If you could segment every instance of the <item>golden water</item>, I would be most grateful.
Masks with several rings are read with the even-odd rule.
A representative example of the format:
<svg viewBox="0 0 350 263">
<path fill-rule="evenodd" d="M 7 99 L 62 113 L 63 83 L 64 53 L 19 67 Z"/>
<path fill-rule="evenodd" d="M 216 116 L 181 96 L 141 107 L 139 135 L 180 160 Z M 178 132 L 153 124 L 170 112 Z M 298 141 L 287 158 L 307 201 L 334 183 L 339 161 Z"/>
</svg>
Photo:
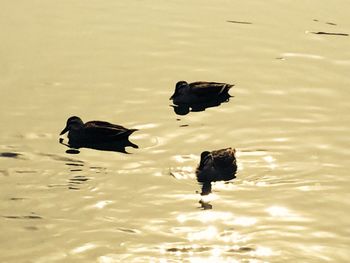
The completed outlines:
<svg viewBox="0 0 350 263">
<path fill-rule="evenodd" d="M 348 160 L 350 152 L 350 94 L 350 44 L 348 36 L 320 35 L 311 32 L 350 33 L 350 2 L 345 0 L 323 1 L 310 0 L 306 1 L 277 0 L 265 1 L 162 1 L 158 0 L 142 1 L 43 1 L 3 1 L 0 13 L 0 71 L 1 109 L 0 148 L 0 262 L 332 262 L 349 262 L 350 229 Z M 82 149 L 79 155 L 68 155 L 64 146 L 58 143 L 58 135 L 70 115 L 78 115 L 84 120 L 104 120 L 140 130 L 130 137 L 141 148 L 129 150 L 129 154 Z M 169 98 L 178 80 L 202 80 L 234 83 L 231 101 L 218 107 L 178 117 L 170 106 Z M 194 173 L 201 151 L 235 146 L 239 168 L 236 179 L 229 183 L 216 183 L 210 196 L 212 209 L 202 210 Z"/>
</svg>

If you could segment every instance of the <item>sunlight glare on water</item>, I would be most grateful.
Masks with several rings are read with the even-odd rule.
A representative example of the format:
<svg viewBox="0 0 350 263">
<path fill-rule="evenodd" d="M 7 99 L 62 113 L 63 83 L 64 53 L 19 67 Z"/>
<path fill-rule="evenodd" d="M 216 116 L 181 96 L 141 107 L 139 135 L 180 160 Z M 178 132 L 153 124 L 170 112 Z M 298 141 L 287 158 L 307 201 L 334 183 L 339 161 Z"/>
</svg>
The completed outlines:
<svg viewBox="0 0 350 263">
<path fill-rule="evenodd" d="M 5 1 L 0 11 L 1 37 L 0 88 L 1 92 L 0 115 L 2 123 L 0 130 L 0 262 L 96 262 L 103 263 L 126 262 L 202 262 L 347 262 L 350 257 L 349 192 L 348 162 L 350 153 L 349 87 L 350 53 L 350 2 L 342 0 L 326 1 L 256 1 L 186 1 L 182 0 L 168 1 L 49 1 Z M 85 122 L 92 120 L 106 121 L 137 130 L 129 138 L 133 144 L 107 150 L 84 148 L 68 150 L 66 134 L 59 144 L 59 135 L 70 116 L 78 116 Z M 179 80 L 189 81 L 214 81 L 234 84 L 229 100 L 211 105 L 176 108 L 170 99 Z M 238 168 L 235 179 L 203 185 L 197 182 L 196 170 L 199 164 L 201 152 L 234 147 Z"/>
</svg>

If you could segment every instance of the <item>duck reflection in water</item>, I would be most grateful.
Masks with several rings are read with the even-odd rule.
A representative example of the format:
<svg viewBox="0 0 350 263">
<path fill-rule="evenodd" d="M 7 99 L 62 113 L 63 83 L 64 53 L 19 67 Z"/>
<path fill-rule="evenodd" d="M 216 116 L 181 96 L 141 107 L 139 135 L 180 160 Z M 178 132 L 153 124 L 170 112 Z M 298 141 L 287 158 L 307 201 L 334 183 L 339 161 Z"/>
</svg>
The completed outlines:
<svg viewBox="0 0 350 263">
<path fill-rule="evenodd" d="M 89 148 L 98 150 L 109 151 L 115 151 L 125 153 L 127 153 L 125 148 L 129 146 L 134 148 L 138 148 L 138 146 L 129 141 L 129 136 L 138 129 L 129 129 L 122 126 L 103 121 L 91 121 L 84 123 L 80 118 L 76 116 L 71 116 L 67 121 L 66 126 L 59 135 L 62 135 L 68 132 L 68 144 L 64 144 L 62 138 L 60 138 L 60 143 L 65 145 L 71 148 L 79 149 L 80 148 Z M 67 152 L 72 153 L 78 153 L 73 151 Z"/>
<path fill-rule="evenodd" d="M 234 85 L 224 83 L 197 81 L 199 82 L 188 83 L 185 81 L 179 81 L 176 85 L 174 94 L 170 98 L 175 105 L 172 105 L 176 114 L 181 115 L 187 115 L 190 111 L 195 112 L 204 111 L 206 108 L 219 106 L 222 102 L 228 102 L 231 96 L 228 92 Z"/>
<path fill-rule="evenodd" d="M 235 149 L 230 148 L 226 148 L 209 152 L 210 151 L 205 151 L 201 153 L 200 163 L 196 170 L 196 174 L 197 180 L 202 186 L 201 192 L 201 196 L 208 196 L 211 192 L 211 183 L 218 181 L 228 181 L 236 178 L 235 173 L 236 175 L 237 167 L 235 155 Z M 211 209 L 212 207 L 210 204 L 202 199 L 200 201 L 202 208 L 207 209 Z"/>
</svg>

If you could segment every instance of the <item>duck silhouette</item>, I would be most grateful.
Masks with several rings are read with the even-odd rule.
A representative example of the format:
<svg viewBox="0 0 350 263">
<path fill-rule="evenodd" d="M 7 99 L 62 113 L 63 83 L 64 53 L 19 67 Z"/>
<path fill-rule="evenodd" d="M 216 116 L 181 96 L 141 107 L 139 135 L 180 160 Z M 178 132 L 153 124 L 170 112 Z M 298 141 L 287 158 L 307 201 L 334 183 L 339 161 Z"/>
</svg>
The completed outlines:
<svg viewBox="0 0 350 263">
<path fill-rule="evenodd" d="M 174 94 L 170 98 L 175 105 L 188 104 L 192 105 L 193 104 L 209 103 L 213 101 L 217 101 L 222 98 L 228 99 L 227 98 L 231 97 L 228 92 L 234 85 L 225 83 L 211 82 L 199 81 L 191 83 L 187 83 L 186 81 L 180 81 L 176 83 L 175 90 Z"/>
<path fill-rule="evenodd" d="M 201 195 L 208 195 L 211 191 L 211 183 L 218 181 L 228 181 L 234 179 L 237 169 L 235 154 L 235 149 L 229 148 L 222 149 L 213 151 L 205 151 L 201 153 L 200 162 L 196 170 L 197 181 L 202 184 L 202 191 Z"/>
<path fill-rule="evenodd" d="M 120 125 L 113 124 L 105 121 L 91 121 L 84 123 L 78 116 L 73 116 L 67 119 L 66 127 L 61 131 L 60 136 L 68 132 L 68 147 L 79 148 L 90 148 L 100 150 L 115 151 L 126 152 L 125 149 L 126 146 L 130 146 L 134 148 L 138 148 L 137 144 L 134 144 L 129 141 L 129 136 L 138 129 L 129 129 L 124 127 Z"/>
<path fill-rule="evenodd" d="M 174 112 L 178 115 L 185 115 L 191 112 L 198 112 L 203 111 L 207 108 L 219 106 L 222 102 L 228 102 L 232 96 L 227 92 L 234 86 L 233 85 L 224 83 L 197 81 L 199 82 L 188 83 L 185 81 L 179 81 L 176 85 L 174 94 L 170 98 L 173 102 L 174 105 L 172 105 Z"/>
</svg>

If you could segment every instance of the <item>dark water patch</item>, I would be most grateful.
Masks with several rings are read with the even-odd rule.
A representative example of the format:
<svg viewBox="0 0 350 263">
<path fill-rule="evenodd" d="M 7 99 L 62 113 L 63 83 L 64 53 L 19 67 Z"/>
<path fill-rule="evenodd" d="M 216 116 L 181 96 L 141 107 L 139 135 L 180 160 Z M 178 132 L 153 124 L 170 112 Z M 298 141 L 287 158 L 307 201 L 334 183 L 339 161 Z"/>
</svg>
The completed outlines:
<svg viewBox="0 0 350 263">
<path fill-rule="evenodd" d="M 14 201 L 19 201 L 27 199 L 28 198 L 15 197 L 11 197 L 13 198 L 9 198 L 9 200 Z"/>
<path fill-rule="evenodd" d="M 79 164 L 83 165 L 84 163 L 83 161 L 75 159 L 70 158 L 63 156 L 61 156 L 53 154 L 41 153 L 40 155 L 51 158 L 52 159 L 57 161 L 61 161 L 67 163 L 72 163 Z"/>
<path fill-rule="evenodd" d="M 254 24 L 252 22 L 242 21 L 230 20 L 225 21 L 229 23 L 242 24 Z"/>
<path fill-rule="evenodd" d="M 198 103 L 179 103 L 175 105 L 170 105 L 173 109 L 175 113 L 176 114 L 182 116 L 189 114 L 191 112 L 200 112 L 204 111 L 208 108 L 217 107 L 221 105 L 222 103 L 226 103 L 230 101 L 230 99 L 234 96 L 232 96 L 228 94 L 226 95 L 220 96 L 220 97 L 206 102 Z M 181 119 L 176 119 L 179 120 Z"/>
<path fill-rule="evenodd" d="M 210 247 L 205 246 L 195 247 L 187 246 L 189 247 L 177 247 L 169 248 L 164 251 L 172 253 L 179 253 L 177 252 L 184 253 L 197 253 L 206 252 L 212 250 L 212 248 Z"/>
<path fill-rule="evenodd" d="M 89 180 L 90 179 L 84 176 L 76 176 L 74 177 L 69 179 L 70 184 L 71 183 L 75 183 L 80 184 Z"/>
<path fill-rule="evenodd" d="M 186 159 L 189 160 L 193 158 L 189 155 L 181 155 L 182 159 Z"/>
<path fill-rule="evenodd" d="M 337 26 L 337 24 L 332 22 L 326 21 L 327 22 L 323 22 L 324 23 L 328 25 Z M 314 22 L 321 22 L 323 21 L 321 21 L 317 19 L 313 19 Z"/>
<path fill-rule="evenodd" d="M 70 190 L 80 190 L 80 187 L 77 186 L 81 184 L 82 183 L 74 182 L 70 182 L 66 184 L 51 184 L 46 187 L 53 188 L 68 188 Z"/>
<path fill-rule="evenodd" d="M 345 33 L 330 32 L 318 31 L 316 32 L 312 32 L 310 33 L 321 35 L 325 35 L 340 36 L 349 36 L 349 34 Z"/>
<path fill-rule="evenodd" d="M 84 176 L 74 176 L 74 177 L 69 179 L 68 182 L 68 189 L 73 190 L 80 190 L 80 187 L 78 187 L 89 180 L 90 179 Z"/>
<path fill-rule="evenodd" d="M 44 218 L 40 216 L 33 213 L 29 215 L 20 216 L 10 215 L 6 216 L 2 216 L 3 218 L 10 219 L 22 219 L 35 220 L 42 219 Z"/>
<path fill-rule="evenodd" d="M 118 228 L 117 230 L 125 233 L 134 234 L 139 234 L 140 232 L 140 231 L 132 229 L 126 228 Z"/>
<path fill-rule="evenodd" d="M 80 167 L 85 166 L 83 164 L 79 163 L 73 163 L 67 162 L 66 165 L 69 166 L 73 166 L 78 167 L 79 166 Z"/>
<path fill-rule="evenodd" d="M 0 155 L 0 157 L 7 158 L 12 158 L 17 159 L 21 157 L 23 155 L 18 153 L 12 152 L 1 152 Z"/>
<path fill-rule="evenodd" d="M 251 252 L 256 250 L 250 247 L 235 247 L 230 249 L 229 249 L 225 252 L 230 253 L 246 253 Z"/>
<path fill-rule="evenodd" d="M 332 22 L 326 22 L 326 24 L 334 26 L 337 26 L 337 24 Z"/>
<path fill-rule="evenodd" d="M 68 184 L 51 184 L 46 186 L 49 188 L 64 188 L 68 186 Z"/>
<path fill-rule="evenodd" d="M 36 173 L 37 173 L 37 171 L 31 170 L 16 170 L 15 172 L 19 174 Z"/>
<path fill-rule="evenodd" d="M 209 252 L 215 249 L 215 247 L 205 246 L 194 246 L 196 247 L 190 246 L 185 246 L 183 247 L 173 247 L 165 249 L 166 252 L 171 253 L 198 253 Z M 249 253 L 253 251 L 255 251 L 255 249 L 250 247 L 244 246 L 243 247 L 237 246 L 231 246 L 233 247 L 228 247 L 221 251 L 224 253 Z"/>
<path fill-rule="evenodd" d="M 84 170 L 81 169 L 70 169 L 71 172 L 80 172 Z"/>
<path fill-rule="evenodd" d="M 105 141 L 107 142 L 101 141 L 101 142 L 79 141 L 75 141 L 66 143 L 65 144 L 63 139 L 61 137 L 58 142 L 63 145 L 71 149 L 66 150 L 66 153 L 71 154 L 78 154 L 80 153 L 79 149 L 84 148 L 102 151 L 107 151 L 118 152 L 126 154 L 131 154 L 125 150 L 128 147 L 137 148 L 138 150 L 139 146 L 133 143 L 127 138 L 116 139 L 111 141 Z"/>
<path fill-rule="evenodd" d="M 201 200 L 198 202 L 202 205 L 201 206 L 200 208 L 204 210 L 209 210 L 213 208 L 213 205 L 206 201 L 202 200 Z"/>
</svg>

